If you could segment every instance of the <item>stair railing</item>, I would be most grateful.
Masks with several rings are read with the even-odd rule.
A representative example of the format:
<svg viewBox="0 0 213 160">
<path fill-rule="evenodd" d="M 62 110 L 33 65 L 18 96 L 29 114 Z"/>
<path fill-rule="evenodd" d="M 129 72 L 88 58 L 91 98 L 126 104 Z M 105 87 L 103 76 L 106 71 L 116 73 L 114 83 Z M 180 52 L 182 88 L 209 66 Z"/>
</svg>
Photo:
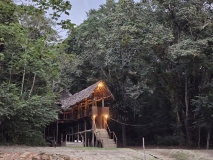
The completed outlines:
<svg viewBox="0 0 213 160">
<path fill-rule="evenodd" d="M 99 138 L 101 142 L 103 148 L 104 144 L 103 143 L 103 138 L 100 131 L 96 131 L 96 138 L 96 140 L 98 136 L 97 135 L 98 134 L 99 134 Z"/>
<path fill-rule="evenodd" d="M 118 140 L 116 135 L 115 132 L 111 131 L 106 120 L 105 119 L 106 129 L 107 131 L 110 139 L 113 139 L 116 145 L 117 148 L 117 142 Z"/>
<path fill-rule="evenodd" d="M 93 120 L 94 131 L 96 138 L 96 140 L 97 142 L 97 138 L 99 138 L 103 147 L 104 144 L 103 143 L 103 138 L 100 131 L 95 131 L 97 130 L 95 121 L 93 119 L 92 122 Z M 99 136 L 97 136 L 98 133 Z M 96 144 L 97 144 L 98 143 L 96 143 Z"/>
</svg>

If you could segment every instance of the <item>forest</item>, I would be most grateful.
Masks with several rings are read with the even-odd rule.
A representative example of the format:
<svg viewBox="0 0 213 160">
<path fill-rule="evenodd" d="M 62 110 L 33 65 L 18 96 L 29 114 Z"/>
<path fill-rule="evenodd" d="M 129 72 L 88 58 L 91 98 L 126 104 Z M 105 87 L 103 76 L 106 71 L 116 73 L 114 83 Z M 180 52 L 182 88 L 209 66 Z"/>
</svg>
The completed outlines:
<svg viewBox="0 0 213 160">
<path fill-rule="evenodd" d="M 58 93 L 60 89 L 67 89 L 73 94 L 100 80 L 104 80 L 116 99 L 110 106 L 110 114 L 109 124 L 116 133 L 122 146 L 134 146 L 141 145 L 141 139 L 145 136 L 146 143 L 150 145 L 178 146 L 202 148 L 213 148 L 213 137 L 211 137 L 213 130 L 213 12 L 213 4 L 211 0 L 141 0 L 141 2 L 134 2 L 134 0 L 108 0 L 97 9 L 91 9 L 87 14 L 87 19 L 77 27 L 69 20 L 62 20 L 58 22 L 61 14 L 69 14 L 72 5 L 67 1 L 34 0 L 32 5 L 17 4 L 10 0 L 0 0 L 0 7 L 0 140 L 0 144 L 46 145 L 42 135 L 45 126 L 57 120 L 59 109 L 55 103 L 59 97 Z M 62 41 L 56 26 L 68 30 L 68 36 Z M 51 8 L 52 14 L 46 15 Z"/>
</svg>

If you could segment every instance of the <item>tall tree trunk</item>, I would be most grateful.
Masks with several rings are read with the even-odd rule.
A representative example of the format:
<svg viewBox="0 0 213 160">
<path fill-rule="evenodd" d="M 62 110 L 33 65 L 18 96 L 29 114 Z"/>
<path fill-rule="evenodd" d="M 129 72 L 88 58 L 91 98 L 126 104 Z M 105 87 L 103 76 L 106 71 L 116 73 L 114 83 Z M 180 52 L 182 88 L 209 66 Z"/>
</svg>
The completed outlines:
<svg viewBox="0 0 213 160">
<path fill-rule="evenodd" d="M 34 73 L 33 81 L 32 84 L 31 89 L 29 93 L 29 98 L 31 95 L 35 84 L 36 74 L 37 73 Z"/>
<path fill-rule="evenodd" d="M 126 147 L 126 129 L 124 124 L 122 124 L 122 135 L 123 147 Z"/>
<path fill-rule="evenodd" d="M 184 134 L 181 128 L 182 124 L 181 123 L 179 112 L 177 112 L 177 126 L 180 137 L 181 137 L 179 145 L 181 145 L 185 144 L 184 140 L 185 142 L 184 138 Z"/>
<path fill-rule="evenodd" d="M 22 78 L 22 82 L 20 95 L 22 96 L 23 92 L 24 85 L 25 75 L 26 69 L 26 65 L 25 63 L 24 70 Z"/>
<path fill-rule="evenodd" d="M 210 130 L 210 128 L 207 132 L 207 138 L 206 149 L 209 149 L 210 136 L 210 132 L 211 134 Z"/>
<path fill-rule="evenodd" d="M 189 106 L 188 91 L 188 79 L 186 74 L 185 79 L 185 105 L 186 109 L 185 114 L 185 125 L 187 140 L 187 145 L 190 146 L 191 144 L 191 137 L 189 127 L 188 121 L 189 117 Z"/>
<path fill-rule="evenodd" d="M 200 136 L 201 128 L 199 124 L 198 131 L 198 147 L 200 150 Z"/>
</svg>

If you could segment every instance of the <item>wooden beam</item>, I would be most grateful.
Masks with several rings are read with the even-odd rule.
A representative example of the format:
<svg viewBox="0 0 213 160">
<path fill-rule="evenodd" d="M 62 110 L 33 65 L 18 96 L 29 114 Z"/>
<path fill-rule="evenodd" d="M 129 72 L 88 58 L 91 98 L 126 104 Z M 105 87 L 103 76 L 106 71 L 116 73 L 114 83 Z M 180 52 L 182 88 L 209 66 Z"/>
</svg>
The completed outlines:
<svg viewBox="0 0 213 160">
<path fill-rule="evenodd" d="M 82 131 L 71 134 L 65 134 L 68 135 L 74 135 L 87 132 L 90 132 L 94 129 L 90 129 L 88 130 Z"/>
</svg>

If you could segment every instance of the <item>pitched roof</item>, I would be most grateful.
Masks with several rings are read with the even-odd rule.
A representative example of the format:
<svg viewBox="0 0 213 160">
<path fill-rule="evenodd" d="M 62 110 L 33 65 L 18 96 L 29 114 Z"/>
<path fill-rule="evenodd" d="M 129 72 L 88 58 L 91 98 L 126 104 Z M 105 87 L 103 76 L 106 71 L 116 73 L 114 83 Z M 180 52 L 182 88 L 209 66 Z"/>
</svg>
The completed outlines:
<svg viewBox="0 0 213 160">
<path fill-rule="evenodd" d="M 60 101 L 61 100 L 62 100 L 66 99 L 71 96 L 73 95 L 67 90 L 63 90 L 58 93 L 61 95 Z"/>
<path fill-rule="evenodd" d="M 65 99 L 61 99 L 60 101 L 61 107 L 65 109 L 65 108 L 69 108 L 69 107 L 74 105 L 80 102 L 85 99 L 90 97 L 93 93 L 96 88 L 98 88 L 99 84 L 102 83 L 104 85 L 105 91 L 109 97 L 110 96 L 113 100 L 114 98 L 113 96 L 103 81 L 100 81 L 96 83 L 77 93 L 76 93 L 73 95 Z"/>
</svg>

